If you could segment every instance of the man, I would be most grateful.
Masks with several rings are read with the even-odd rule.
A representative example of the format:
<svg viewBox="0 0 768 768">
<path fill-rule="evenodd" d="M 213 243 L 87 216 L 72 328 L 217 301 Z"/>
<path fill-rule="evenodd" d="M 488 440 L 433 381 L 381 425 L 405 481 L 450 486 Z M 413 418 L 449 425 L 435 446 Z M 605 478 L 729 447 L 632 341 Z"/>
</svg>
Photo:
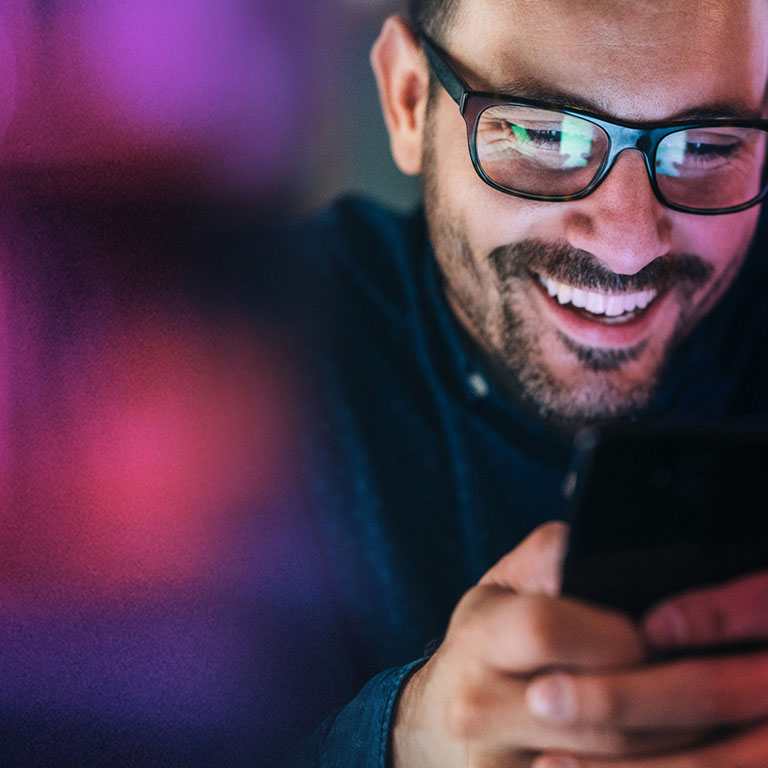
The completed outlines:
<svg viewBox="0 0 768 768">
<path fill-rule="evenodd" d="M 617 612 L 560 596 L 560 570 L 567 534 L 559 497 L 571 436 L 580 426 L 616 420 L 654 422 L 683 418 L 766 421 L 764 262 L 754 241 L 765 182 L 768 4 L 763 0 L 713 0 L 692 6 L 679 0 L 577 3 L 570 0 L 436 0 L 414 4 L 411 20 L 388 18 L 371 54 L 395 160 L 403 172 L 423 175 L 426 234 L 418 216 L 403 222 L 360 203 L 343 203 L 315 226 L 313 243 L 328 243 L 312 268 L 329 291 L 335 318 L 322 322 L 329 338 L 316 382 L 325 418 L 311 450 L 319 533 L 347 631 L 348 667 L 380 673 L 318 730 L 295 757 L 298 764 L 396 766 L 677 768 L 768 765 L 768 654 L 686 657 L 663 664 L 649 662 L 650 649 L 768 638 L 768 577 L 760 575 L 661 604 L 639 624 Z M 441 638 L 438 650 L 417 661 L 424 643 Z"/>
</svg>

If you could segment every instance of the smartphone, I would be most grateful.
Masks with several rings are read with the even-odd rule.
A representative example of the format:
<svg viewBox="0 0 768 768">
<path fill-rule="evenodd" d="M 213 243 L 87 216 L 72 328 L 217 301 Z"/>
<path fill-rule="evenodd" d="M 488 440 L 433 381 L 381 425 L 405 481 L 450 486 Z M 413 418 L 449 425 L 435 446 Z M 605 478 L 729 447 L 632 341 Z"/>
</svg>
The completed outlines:
<svg viewBox="0 0 768 768">
<path fill-rule="evenodd" d="M 632 427 L 584 430 L 576 436 L 572 466 L 564 485 L 566 517 L 573 525 L 563 571 L 563 593 L 617 608 L 638 618 L 657 601 L 685 590 L 720 583 L 768 567 L 768 432 L 762 429 L 721 427 L 676 426 L 648 428 Z"/>
</svg>

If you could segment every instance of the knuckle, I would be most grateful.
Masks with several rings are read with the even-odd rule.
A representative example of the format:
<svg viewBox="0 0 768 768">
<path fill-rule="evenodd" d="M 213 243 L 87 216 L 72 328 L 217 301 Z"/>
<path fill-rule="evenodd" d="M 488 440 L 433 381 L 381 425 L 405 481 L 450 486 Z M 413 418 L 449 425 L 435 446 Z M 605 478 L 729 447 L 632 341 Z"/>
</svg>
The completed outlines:
<svg viewBox="0 0 768 768">
<path fill-rule="evenodd" d="M 486 596 L 482 588 L 476 587 L 467 591 L 459 601 L 451 617 L 446 637 L 455 640 L 468 635 L 470 639 L 478 630 L 478 625 L 482 624 L 483 608 Z"/>
<path fill-rule="evenodd" d="M 622 724 L 626 718 L 627 712 L 627 704 L 621 692 L 614 686 L 610 685 L 605 681 L 595 680 L 590 685 L 591 689 L 588 694 L 588 698 L 591 702 L 596 717 L 602 721 L 614 724 Z"/>
<path fill-rule="evenodd" d="M 461 649 L 461 655 L 468 659 L 475 658 L 486 651 L 491 639 L 504 634 L 509 626 L 507 619 L 509 615 L 510 597 L 508 590 L 494 586 L 477 586 L 469 591 L 461 600 L 451 619 L 448 634 L 456 648 Z"/>
<path fill-rule="evenodd" d="M 452 619 L 452 623 L 460 623 L 477 612 L 483 591 L 480 587 L 473 587 L 463 594 L 459 600 L 453 612 Z"/>
<path fill-rule="evenodd" d="M 521 632 L 520 640 L 531 658 L 544 660 L 552 657 L 556 649 L 556 618 L 551 609 L 551 603 L 537 596 L 526 596 L 520 598 L 517 609 L 519 613 L 519 625 Z"/>
<path fill-rule="evenodd" d="M 489 610 L 498 599 L 500 595 L 506 592 L 503 588 L 493 585 L 477 585 L 467 591 L 460 599 L 453 613 L 453 618 L 457 624 L 483 622 Z"/>
</svg>

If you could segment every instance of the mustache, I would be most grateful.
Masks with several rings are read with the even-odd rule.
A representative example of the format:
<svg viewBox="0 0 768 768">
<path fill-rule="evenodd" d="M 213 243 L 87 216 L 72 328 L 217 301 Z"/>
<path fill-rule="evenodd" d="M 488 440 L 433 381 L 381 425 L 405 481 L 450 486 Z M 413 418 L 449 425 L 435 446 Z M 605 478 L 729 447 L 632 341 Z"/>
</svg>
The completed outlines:
<svg viewBox="0 0 768 768">
<path fill-rule="evenodd" d="M 525 276 L 527 272 L 536 272 L 559 282 L 570 284 L 588 290 L 592 289 L 607 292 L 632 292 L 650 289 L 664 290 L 675 284 L 693 291 L 709 282 L 715 267 L 694 253 L 666 254 L 655 259 L 635 274 L 619 274 L 607 268 L 593 255 L 564 243 L 553 243 L 532 239 L 526 239 L 518 242 L 500 246 L 491 251 L 488 257 L 489 262 L 500 281 L 504 282 Z"/>
</svg>

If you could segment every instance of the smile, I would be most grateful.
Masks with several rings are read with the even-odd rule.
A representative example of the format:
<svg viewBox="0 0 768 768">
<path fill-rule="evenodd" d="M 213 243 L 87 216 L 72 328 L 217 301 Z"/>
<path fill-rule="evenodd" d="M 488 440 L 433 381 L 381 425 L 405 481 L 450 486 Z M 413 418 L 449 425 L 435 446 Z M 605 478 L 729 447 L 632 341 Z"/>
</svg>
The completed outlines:
<svg viewBox="0 0 768 768">
<path fill-rule="evenodd" d="M 589 289 L 557 281 L 545 275 L 529 272 L 531 285 L 534 289 L 532 296 L 533 303 L 547 323 L 552 323 L 559 333 L 567 337 L 574 344 L 584 347 L 616 350 L 621 349 L 628 350 L 648 341 L 655 332 L 666 332 L 665 327 L 670 319 L 676 315 L 673 286 L 669 286 L 635 290 L 618 291 Z"/>
<path fill-rule="evenodd" d="M 637 292 L 610 293 L 583 289 L 556 281 L 543 275 L 535 274 L 536 279 L 549 296 L 563 307 L 575 311 L 589 320 L 611 324 L 625 323 L 637 318 L 652 304 L 659 294 L 659 290 L 653 289 Z"/>
</svg>

